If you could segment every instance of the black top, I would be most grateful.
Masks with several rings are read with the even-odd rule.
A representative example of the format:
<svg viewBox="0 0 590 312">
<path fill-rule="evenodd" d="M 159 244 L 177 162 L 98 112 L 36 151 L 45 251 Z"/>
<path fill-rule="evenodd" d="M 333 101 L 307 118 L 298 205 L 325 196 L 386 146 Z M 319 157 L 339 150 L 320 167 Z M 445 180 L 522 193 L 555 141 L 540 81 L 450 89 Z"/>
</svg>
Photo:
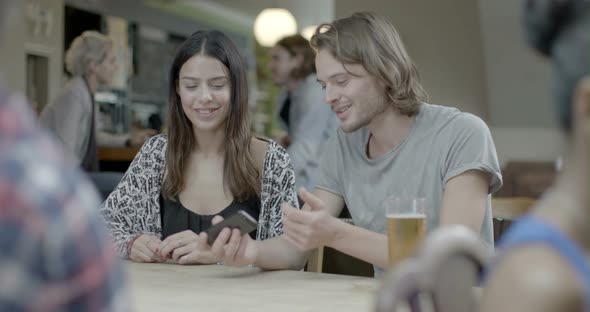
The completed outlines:
<svg viewBox="0 0 590 312">
<path fill-rule="evenodd" d="M 289 127 L 290 117 L 289 119 L 291 102 L 291 97 L 290 93 L 288 93 L 284 101 L 283 106 L 279 115 L 283 120 L 287 126 L 288 127 Z"/>
<path fill-rule="evenodd" d="M 163 239 L 173 234 L 181 232 L 186 230 L 190 230 L 198 234 L 204 231 L 212 225 L 211 221 L 215 215 L 220 215 L 225 219 L 240 210 L 243 210 L 256 220 L 259 220 L 260 208 L 260 200 L 256 195 L 242 203 L 235 200 L 231 203 L 219 213 L 214 215 L 200 215 L 184 207 L 178 198 L 173 201 L 160 195 L 160 211 L 162 226 L 162 233 Z M 249 234 L 254 239 L 256 239 L 256 230 Z"/>
<path fill-rule="evenodd" d="M 91 114 L 90 129 L 88 145 L 80 164 L 83 170 L 87 172 L 98 172 L 99 170 L 98 145 L 96 135 L 95 114 L 96 116 L 96 104 L 94 100 L 94 96 L 89 86 L 88 81 L 84 78 L 83 80 L 88 90 L 91 101 Z"/>
</svg>

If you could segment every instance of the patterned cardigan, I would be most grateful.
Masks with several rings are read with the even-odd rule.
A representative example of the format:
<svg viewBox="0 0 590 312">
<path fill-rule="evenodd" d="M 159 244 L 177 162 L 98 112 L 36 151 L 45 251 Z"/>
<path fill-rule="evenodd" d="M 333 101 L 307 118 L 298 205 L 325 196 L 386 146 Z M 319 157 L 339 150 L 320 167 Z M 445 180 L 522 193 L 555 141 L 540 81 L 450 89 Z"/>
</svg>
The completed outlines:
<svg viewBox="0 0 590 312">
<path fill-rule="evenodd" d="M 162 134 L 153 137 L 145 143 L 133 161 L 119 184 L 102 205 L 101 211 L 112 234 L 117 251 L 124 259 L 129 257 L 129 244 L 138 236 L 142 234 L 149 234 L 161 237 L 160 200 L 159 201 L 165 166 L 165 154 L 167 142 L 167 136 Z M 290 158 L 286 151 L 274 141 L 268 140 L 269 147 L 266 153 L 261 180 L 261 209 L 258 222 L 257 240 L 263 240 L 283 234 L 281 205 L 284 201 L 295 207 L 299 207 L 295 187 L 295 179 Z"/>
</svg>

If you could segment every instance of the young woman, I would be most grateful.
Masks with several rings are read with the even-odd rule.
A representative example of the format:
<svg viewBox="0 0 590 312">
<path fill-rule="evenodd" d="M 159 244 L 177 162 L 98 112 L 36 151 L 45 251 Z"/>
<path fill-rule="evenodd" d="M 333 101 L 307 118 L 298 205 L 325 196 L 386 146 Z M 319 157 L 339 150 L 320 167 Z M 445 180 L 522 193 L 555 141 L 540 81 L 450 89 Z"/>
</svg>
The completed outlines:
<svg viewBox="0 0 590 312">
<path fill-rule="evenodd" d="M 142 148 L 118 186 L 101 207 L 113 234 L 117 249 L 123 257 L 139 262 L 148 262 L 172 260 L 180 264 L 208 264 L 222 261 L 226 264 L 239 266 L 251 264 L 266 269 L 302 268 L 305 256 L 297 251 L 282 237 L 282 215 L 279 205 L 284 202 L 297 206 L 294 175 L 288 154 L 276 142 L 257 139 L 251 135 L 248 113 L 247 83 L 244 64 L 238 50 L 228 37 L 219 31 L 198 31 L 190 36 L 179 48 L 172 65 L 169 77 L 169 134 L 152 137 Z M 239 230 L 224 229 L 210 247 L 206 242 L 206 233 L 199 234 L 211 225 L 242 209 L 259 222 L 255 234 L 242 236 Z"/>
</svg>

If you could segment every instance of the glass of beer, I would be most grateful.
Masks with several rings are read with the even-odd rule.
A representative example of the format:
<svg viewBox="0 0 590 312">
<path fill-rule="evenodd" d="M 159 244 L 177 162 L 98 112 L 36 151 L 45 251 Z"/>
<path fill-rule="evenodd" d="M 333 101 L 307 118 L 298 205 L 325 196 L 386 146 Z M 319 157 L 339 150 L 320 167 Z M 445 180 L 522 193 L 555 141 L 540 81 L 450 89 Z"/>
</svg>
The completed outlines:
<svg viewBox="0 0 590 312">
<path fill-rule="evenodd" d="M 393 267 L 405 258 L 412 256 L 416 248 L 425 236 L 426 224 L 426 209 L 425 204 L 426 200 L 423 198 L 405 198 L 396 196 L 385 199 L 384 204 L 386 213 L 388 228 L 389 267 Z"/>
</svg>

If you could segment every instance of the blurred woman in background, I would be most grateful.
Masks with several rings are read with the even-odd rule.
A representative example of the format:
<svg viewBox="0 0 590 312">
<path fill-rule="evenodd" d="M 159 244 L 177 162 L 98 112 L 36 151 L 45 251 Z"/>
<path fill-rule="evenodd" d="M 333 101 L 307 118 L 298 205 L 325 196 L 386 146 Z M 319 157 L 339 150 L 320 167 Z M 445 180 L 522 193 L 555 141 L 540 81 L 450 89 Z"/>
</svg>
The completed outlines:
<svg viewBox="0 0 590 312">
<path fill-rule="evenodd" d="M 114 135 L 97 130 L 98 108 L 94 100 L 94 95 L 98 88 L 108 84 L 113 78 L 118 67 L 113 49 L 113 43 L 111 39 L 95 31 L 86 31 L 73 40 L 65 55 L 66 70 L 72 75 L 71 79 L 60 93 L 43 111 L 41 115 L 41 122 L 58 137 L 76 165 L 80 165 L 85 171 L 90 172 L 98 171 L 98 157 L 97 146 L 119 146 L 140 145 L 156 131 L 150 129 L 134 132 L 130 135 Z"/>
</svg>

